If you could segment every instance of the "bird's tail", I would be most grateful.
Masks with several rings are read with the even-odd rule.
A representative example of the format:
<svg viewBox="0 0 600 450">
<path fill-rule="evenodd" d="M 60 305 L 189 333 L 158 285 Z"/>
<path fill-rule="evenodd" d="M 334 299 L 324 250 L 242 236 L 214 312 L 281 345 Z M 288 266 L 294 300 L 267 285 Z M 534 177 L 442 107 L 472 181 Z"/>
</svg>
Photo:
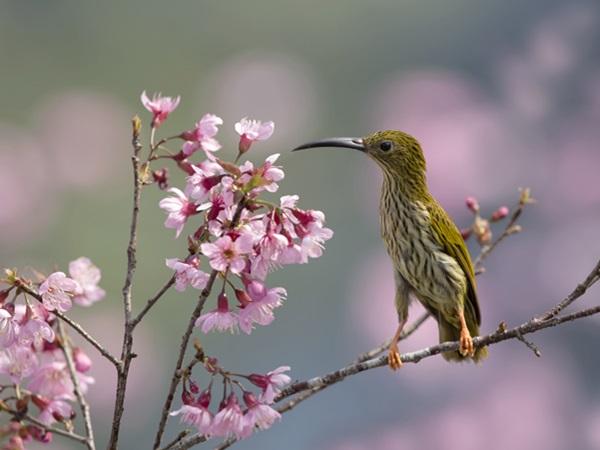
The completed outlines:
<svg viewBox="0 0 600 450">
<path fill-rule="evenodd" d="M 440 343 L 451 341 L 458 341 L 460 337 L 460 329 L 449 323 L 440 316 L 438 320 L 439 336 Z M 480 347 L 475 349 L 475 354 L 471 357 L 466 357 L 461 355 L 458 351 L 446 352 L 441 355 L 448 361 L 461 362 L 471 360 L 477 363 L 480 362 L 488 356 L 488 351 L 487 347 Z M 479 336 L 479 328 L 476 319 L 471 312 L 469 308 L 465 308 L 465 320 L 470 333 L 472 337 Z"/>
</svg>

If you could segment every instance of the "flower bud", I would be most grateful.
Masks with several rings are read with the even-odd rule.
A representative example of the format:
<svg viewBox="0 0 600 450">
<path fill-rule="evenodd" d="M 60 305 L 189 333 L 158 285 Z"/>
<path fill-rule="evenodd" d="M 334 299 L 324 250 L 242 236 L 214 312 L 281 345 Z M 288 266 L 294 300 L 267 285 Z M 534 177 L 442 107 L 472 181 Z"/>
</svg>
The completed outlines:
<svg viewBox="0 0 600 450">
<path fill-rule="evenodd" d="M 490 219 L 492 222 L 496 222 L 503 219 L 504 218 L 509 214 L 509 208 L 505 206 L 501 206 L 503 207 L 498 208 L 492 215 Z"/>
<path fill-rule="evenodd" d="M 268 376 L 254 373 L 248 376 L 248 380 L 253 384 L 256 386 L 264 389 L 265 388 L 269 385 L 269 381 Z"/>
<path fill-rule="evenodd" d="M 163 169 L 159 169 L 152 172 L 153 179 L 158 185 L 159 189 L 164 190 L 168 189 L 168 177 L 169 177 L 167 168 L 161 168 Z"/>
<path fill-rule="evenodd" d="M 471 236 L 472 232 L 472 228 L 464 228 L 460 230 L 462 238 L 465 240 L 466 240 Z"/>
<path fill-rule="evenodd" d="M 81 373 L 85 373 L 90 369 L 92 365 L 92 361 L 89 357 L 84 351 L 77 347 L 76 346 L 73 350 L 72 354 L 75 365 L 76 370 Z"/>
<path fill-rule="evenodd" d="M 479 212 L 479 204 L 476 198 L 471 196 L 470 196 L 466 198 L 465 202 L 468 209 L 475 213 Z"/>
<path fill-rule="evenodd" d="M 259 404 L 258 400 L 254 394 L 250 392 L 246 391 L 244 391 L 243 396 L 244 401 L 248 408 L 251 408 Z"/>
<path fill-rule="evenodd" d="M 190 380 L 189 383 L 190 391 L 194 394 L 198 394 L 199 390 L 197 383 L 192 380 Z"/>
<path fill-rule="evenodd" d="M 242 307 L 244 307 L 251 303 L 252 301 L 249 295 L 244 291 L 239 289 L 235 289 L 235 294 L 237 299 Z"/>
</svg>

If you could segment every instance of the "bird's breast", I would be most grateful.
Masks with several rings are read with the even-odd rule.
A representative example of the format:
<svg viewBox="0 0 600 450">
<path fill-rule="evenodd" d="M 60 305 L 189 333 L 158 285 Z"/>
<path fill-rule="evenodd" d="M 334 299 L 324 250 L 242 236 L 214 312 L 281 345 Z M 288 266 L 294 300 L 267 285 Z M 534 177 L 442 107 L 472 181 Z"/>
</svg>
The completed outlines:
<svg viewBox="0 0 600 450">
<path fill-rule="evenodd" d="M 411 202 L 383 191 L 380 205 L 381 233 L 389 255 L 392 260 L 394 267 L 409 283 L 418 295 L 441 300 L 454 298 L 464 290 L 466 285 L 465 277 L 456 260 L 445 253 L 434 237 L 430 222 L 431 218 L 425 205 L 420 201 Z"/>
</svg>

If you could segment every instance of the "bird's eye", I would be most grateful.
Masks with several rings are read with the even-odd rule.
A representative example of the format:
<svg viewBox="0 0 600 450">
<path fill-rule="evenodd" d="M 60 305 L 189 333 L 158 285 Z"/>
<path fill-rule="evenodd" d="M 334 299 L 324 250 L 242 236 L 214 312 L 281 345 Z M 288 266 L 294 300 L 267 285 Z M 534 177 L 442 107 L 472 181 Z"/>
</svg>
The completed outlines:
<svg viewBox="0 0 600 450">
<path fill-rule="evenodd" d="M 392 143 L 389 141 L 384 141 L 380 143 L 379 148 L 383 151 L 389 151 L 392 147 Z"/>
</svg>

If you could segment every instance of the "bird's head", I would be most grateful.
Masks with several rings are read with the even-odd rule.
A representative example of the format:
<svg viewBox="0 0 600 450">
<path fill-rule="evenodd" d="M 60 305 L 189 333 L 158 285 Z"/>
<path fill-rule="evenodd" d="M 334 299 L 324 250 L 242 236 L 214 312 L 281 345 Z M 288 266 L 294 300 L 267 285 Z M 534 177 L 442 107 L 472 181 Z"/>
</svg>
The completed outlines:
<svg viewBox="0 0 600 450">
<path fill-rule="evenodd" d="M 407 183 L 411 185 L 425 183 L 426 162 L 420 144 L 414 137 L 404 132 L 392 130 L 376 132 L 362 138 L 352 138 L 346 137 L 325 139 L 304 144 L 297 147 L 293 151 L 312 148 L 334 147 L 354 149 L 364 152 L 376 162 L 386 174 L 391 176 L 402 183 Z"/>
</svg>

